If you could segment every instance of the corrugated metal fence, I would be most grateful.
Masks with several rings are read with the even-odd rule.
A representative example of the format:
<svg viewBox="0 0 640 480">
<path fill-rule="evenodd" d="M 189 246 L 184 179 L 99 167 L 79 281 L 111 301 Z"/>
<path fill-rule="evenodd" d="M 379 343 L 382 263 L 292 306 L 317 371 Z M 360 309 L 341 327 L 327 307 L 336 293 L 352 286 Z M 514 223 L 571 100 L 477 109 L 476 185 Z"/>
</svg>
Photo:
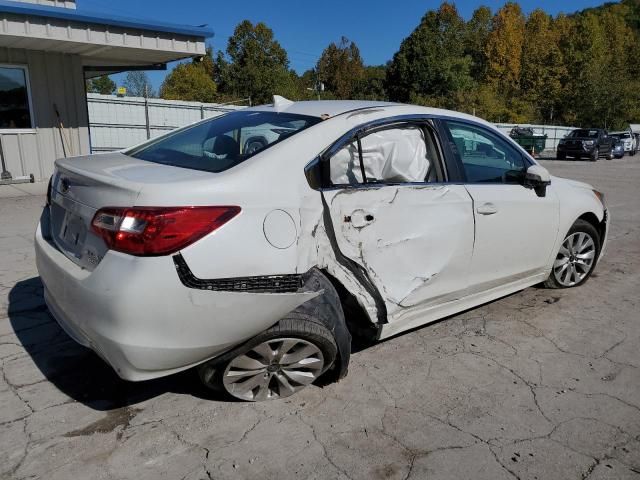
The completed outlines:
<svg viewBox="0 0 640 480">
<path fill-rule="evenodd" d="M 120 97 L 87 93 L 91 142 L 91 151 L 95 153 L 119 150 L 142 142 L 149 138 L 155 137 L 174 129 L 205 118 L 209 118 L 221 115 L 227 112 L 246 107 L 235 105 L 225 105 L 133 97 Z"/>
<path fill-rule="evenodd" d="M 522 127 L 532 127 L 534 134 L 538 134 L 547 135 L 544 155 L 545 152 L 551 152 L 555 153 L 559 141 L 570 132 L 576 128 L 575 127 L 540 125 L 522 124 L 510 124 L 500 123 L 495 125 L 503 132 L 508 135 L 512 128 L 517 126 Z"/>
<path fill-rule="evenodd" d="M 235 105 L 226 105 L 132 97 L 119 97 L 87 93 L 92 153 L 118 150 L 137 144 L 177 128 L 202 119 L 218 116 L 230 111 L 246 107 Z M 514 126 L 532 127 L 535 134 L 547 134 L 545 152 L 554 153 L 559 141 L 575 127 L 539 125 L 523 125 L 499 123 L 497 127 L 508 135 Z"/>
</svg>

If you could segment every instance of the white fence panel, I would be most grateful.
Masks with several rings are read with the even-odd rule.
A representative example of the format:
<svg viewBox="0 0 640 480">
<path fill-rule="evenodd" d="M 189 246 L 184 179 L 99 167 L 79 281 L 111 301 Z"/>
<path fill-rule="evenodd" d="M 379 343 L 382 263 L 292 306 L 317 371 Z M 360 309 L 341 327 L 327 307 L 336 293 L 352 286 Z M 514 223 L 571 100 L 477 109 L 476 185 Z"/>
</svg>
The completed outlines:
<svg viewBox="0 0 640 480">
<path fill-rule="evenodd" d="M 91 142 L 91 149 L 93 153 L 119 150 L 142 142 L 149 138 L 153 138 L 176 128 L 207 118 L 218 116 L 230 111 L 245 108 L 244 106 L 211 104 L 204 103 L 142 98 L 134 97 L 118 97 L 109 95 L 87 94 L 88 102 Z M 502 123 L 497 123 L 497 127 L 508 135 L 514 126 L 531 127 L 535 134 L 547 134 L 545 149 L 547 153 L 555 152 L 559 141 L 576 127 Z"/>
<path fill-rule="evenodd" d="M 529 127 L 533 129 L 534 134 L 548 135 L 547 136 L 545 147 L 545 151 L 555 151 L 560 140 L 573 130 L 577 127 L 575 127 L 540 125 L 522 124 L 510 124 L 500 123 L 495 125 L 502 131 L 508 135 L 512 128 L 517 127 Z"/>
<path fill-rule="evenodd" d="M 87 93 L 92 153 L 105 152 L 122 149 L 142 142 L 149 138 L 153 138 L 176 128 L 207 118 L 218 116 L 230 111 L 246 107 L 242 106 L 214 104 L 156 99 L 147 99 L 136 97 L 120 97 Z"/>
</svg>

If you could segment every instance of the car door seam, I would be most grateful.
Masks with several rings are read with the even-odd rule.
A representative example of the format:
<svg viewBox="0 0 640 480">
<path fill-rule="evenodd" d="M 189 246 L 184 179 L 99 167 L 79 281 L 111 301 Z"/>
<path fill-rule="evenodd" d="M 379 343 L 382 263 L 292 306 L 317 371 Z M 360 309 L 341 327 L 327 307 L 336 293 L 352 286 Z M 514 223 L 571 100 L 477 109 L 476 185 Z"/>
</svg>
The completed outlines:
<svg viewBox="0 0 640 480">
<path fill-rule="evenodd" d="M 341 251 L 338 245 L 336 236 L 330 214 L 330 210 L 323 192 L 320 192 L 323 209 L 323 220 L 326 234 L 335 257 L 336 261 L 352 273 L 356 279 L 373 299 L 375 304 L 378 320 L 377 324 L 388 324 L 387 311 L 386 305 L 378 289 L 372 281 L 367 271 L 361 265 L 344 255 Z"/>
</svg>

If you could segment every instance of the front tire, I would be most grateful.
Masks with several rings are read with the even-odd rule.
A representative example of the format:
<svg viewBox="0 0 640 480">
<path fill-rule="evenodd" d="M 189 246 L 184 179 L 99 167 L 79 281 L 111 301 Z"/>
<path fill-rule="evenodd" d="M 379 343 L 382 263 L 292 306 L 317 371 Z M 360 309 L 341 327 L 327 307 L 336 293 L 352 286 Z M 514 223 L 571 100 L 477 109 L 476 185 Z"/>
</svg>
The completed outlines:
<svg viewBox="0 0 640 480">
<path fill-rule="evenodd" d="M 562 243 L 548 279 L 543 283 L 546 288 L 570 288 L 579 286 L 585 283 L 591 275 L 596 264 L 600 252 L 601 242 L 598 232 L 592 224 L 579 218 L 570 229 Z"/>
<path fill-rule="evenodd" d="M 557 155 L 557 159 L 560 160 L 565 160 L 566 158 L 566 153 L 562 152 L 558 152 Z"/>
<path fill-rule="evenodd" d="M 224 392 L 240 400 L 256 402 L 284 398 L 298 392 L 315 381 L 332 366 L 337 356 L 337 346 L 332 333 L 323 325 L 316 322 L 305 314 L 296 313 L 282 319 L 278 323 L 231 352 L 198 367 L 200 378 L 204 385 L 212 389 Z"/>
<path fill-rule="evenodd" d="M 589 158 L 590 160 L 590 161 L 594 162 L 598 160 L 599 154 L 599 150 L 597 147 L 591 154 Z"/>
</svg>

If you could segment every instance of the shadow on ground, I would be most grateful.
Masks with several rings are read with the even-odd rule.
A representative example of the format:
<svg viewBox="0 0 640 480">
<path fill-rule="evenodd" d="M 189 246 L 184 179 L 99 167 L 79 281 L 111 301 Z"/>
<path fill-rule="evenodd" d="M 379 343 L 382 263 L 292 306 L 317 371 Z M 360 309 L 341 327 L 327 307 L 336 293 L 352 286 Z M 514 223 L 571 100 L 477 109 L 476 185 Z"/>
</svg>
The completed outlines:
<svg viewBox="0 0 640 480">
<path fill-rule="evenodd" d="M 128 382 L 120 379 L 111 367 L 92 351 L 78 344 L 67 335 L 52 317 L 44 303 L 42 282 L 38 276 L 17 283 L 9 293 L 8 315 L 15 334 L 37 367 L 48 381 L 69 397 L 94 409 L 105 411 L 133 405 L 168 392 L 188 394 L 201 398 L 229 401 L 226 397 L 211 391 L 202 386 L 194 369 L 158 379 L 141 382 Z"/>
</svg>

